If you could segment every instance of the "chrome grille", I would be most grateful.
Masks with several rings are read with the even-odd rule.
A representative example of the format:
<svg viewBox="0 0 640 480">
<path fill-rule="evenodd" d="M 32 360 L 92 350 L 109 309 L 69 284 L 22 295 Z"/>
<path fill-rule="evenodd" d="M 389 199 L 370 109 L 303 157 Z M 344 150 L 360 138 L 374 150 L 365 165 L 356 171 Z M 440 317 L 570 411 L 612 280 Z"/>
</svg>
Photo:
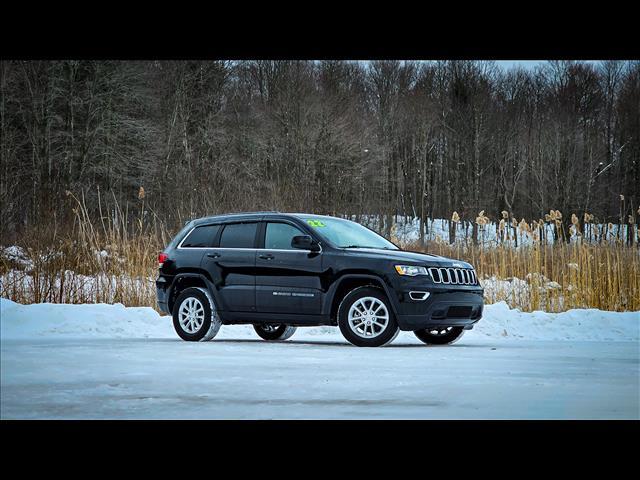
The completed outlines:
<svg viewBox="0 0 640 480">
<path fill-rule="evenodd" d="M 436 267 L 430 267 L 428 270 L 434 283 L 439 283 L 457 285 L 455 284 L 464 285 L 477 285 L 478 283 L 477 277 L 473 269 L 454 268 Z"/>
</svg>

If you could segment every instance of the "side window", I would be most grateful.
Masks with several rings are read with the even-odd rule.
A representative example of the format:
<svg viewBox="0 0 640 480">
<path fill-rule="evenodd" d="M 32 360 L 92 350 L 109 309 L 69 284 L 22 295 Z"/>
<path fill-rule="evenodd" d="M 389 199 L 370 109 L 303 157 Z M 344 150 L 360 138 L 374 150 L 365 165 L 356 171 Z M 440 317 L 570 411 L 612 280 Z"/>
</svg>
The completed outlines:
<svg viewBox="0 0 640 480">
<path fill-rule="evenodd" d="M 265 245 L 265 249 L 289 249 L 294 250 L 291 246 L 291 241 L 294 236 L 305 235 L 301 230 L 294 226 L 283 223 L 270 223 L 272 222 L 266 224 Z"/>
<path fill-rule="evenodd" d="M 219 225 L 210 225 L 204 226 L 196 227 L 187 237 L 182 243 L 181 248 L 200 248 L 211 247 L 213 246 L 213 242 L 220 227 Z"/>
<path fill-rule="evenodd" d="M 258 223 L 245 223 L 243 224 L 239 223 L 237 224 L 227 224 L 222 232 L 219 247 L 224 248 L 254 248 L 254 242 Z"/>
</svg>

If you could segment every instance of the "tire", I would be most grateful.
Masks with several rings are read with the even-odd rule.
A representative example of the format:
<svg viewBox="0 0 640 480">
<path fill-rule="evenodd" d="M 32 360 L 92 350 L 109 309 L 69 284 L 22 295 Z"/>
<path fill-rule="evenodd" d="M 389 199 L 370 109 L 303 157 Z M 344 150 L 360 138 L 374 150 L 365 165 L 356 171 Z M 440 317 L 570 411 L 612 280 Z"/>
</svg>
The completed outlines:
<svg viewBox="0 0 640 480">
<path fill-rule="evenodd" d="M 443 345 L 452 344 L 459 340 L 463 336 L 464 332 L 463 327 L 434 327 L 430 328 L 414 331 L 415 336 L 427 345 Z"/>
<path fill-rule="evenodd" d="M 354 289 L 345 296 L 338 307 L 338 325 L 345 339 L 354 345 L 361 347 L 374 347 L 383 346 L 393 341 L 400 331 L 396 321 L 388 299 L 384 292 L 378 288 L 366 286 Z M 378 314 L 373 317 L 372 312 Z"/>
<path fill-rule="evenodd" d="M 222 323 L 215 307 L 215 304 L 206 289 L 197 287 L 192 287 L 186 289 L 180 293 L 175 302 L 173 310 L 173 322 L 174 328 L 179 337 L 186 341 L 208 341 L 215 337 L 219 330 Z"/>
<path fill-rule="evenodd" d="M 295 332 L 297 328 L 293 326 L 281 324 L 277 325 L 269 324 L 253 324 L 254 329 L 259 336 L 265 340 L 272 341 L 283 341 L 289 339 Z"/>
</svg>

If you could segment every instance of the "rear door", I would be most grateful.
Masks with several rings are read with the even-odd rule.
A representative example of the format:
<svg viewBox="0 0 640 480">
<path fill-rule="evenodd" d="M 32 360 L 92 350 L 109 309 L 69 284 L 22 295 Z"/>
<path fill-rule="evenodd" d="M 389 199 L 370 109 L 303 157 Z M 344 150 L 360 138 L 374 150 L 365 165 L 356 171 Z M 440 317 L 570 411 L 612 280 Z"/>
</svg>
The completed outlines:
<svg viewBox="0 0 640 480">
<path fill-rule="evenodd" d="M 239 312 L 255 312 L 255 248 L 259 222 L 245 222 L 229 223 L 222 225 L 214 248 L 208 249 L 203 258 L 203 266 L 210 274 L 219 295 L 221 304 L 219 308 L 224 311 Z"/>
<path fill-rule="evenodd" d="M 322 302 L 321 278 L 322 268 L 322 253 L 291 248 L 291 241 L 294 236 L 301 235 L 309 235 L 292 222 L 284 220 L 263 221 L 259 245 L 256 257 L 256 308 L 258 312 L 269 313 L 304 314 L 320 314 Z"/>
<path fill-rule="evenodd" d="M 219 225 L 199 225 L 192 229 L 178 245 L 176 249 L 175 261 L 169 265 L 163 265 L 164 270 L 171 267 L 174 271 L 169 273 L 175 273 L 175 271 L 187 269 L 194 266 L 200 265 L 204 254 L 209 248 L 213 247 L 219 229 Z"/>
</svg>

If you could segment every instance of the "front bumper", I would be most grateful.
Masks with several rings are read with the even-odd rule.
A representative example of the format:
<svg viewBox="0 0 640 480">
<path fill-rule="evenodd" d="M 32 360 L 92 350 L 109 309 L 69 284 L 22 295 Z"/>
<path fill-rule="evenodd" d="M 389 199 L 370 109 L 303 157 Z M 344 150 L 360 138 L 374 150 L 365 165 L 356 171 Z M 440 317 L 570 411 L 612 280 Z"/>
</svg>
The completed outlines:
<svg viewBox="0 0 640 480">
<path fill-rule="evenodd" d="M 429 289 L 429 297 L 423 301 L 412 300 L 408 295 L 402 295 L 398 305 L 397 320 L 400 330 L 413 331 L 436 326 L 462 326 L 469 329 L 481 319 L 483 311 L 483 291 L 480 287 L 472 290 L 437 290 Z"/>
</svg>

